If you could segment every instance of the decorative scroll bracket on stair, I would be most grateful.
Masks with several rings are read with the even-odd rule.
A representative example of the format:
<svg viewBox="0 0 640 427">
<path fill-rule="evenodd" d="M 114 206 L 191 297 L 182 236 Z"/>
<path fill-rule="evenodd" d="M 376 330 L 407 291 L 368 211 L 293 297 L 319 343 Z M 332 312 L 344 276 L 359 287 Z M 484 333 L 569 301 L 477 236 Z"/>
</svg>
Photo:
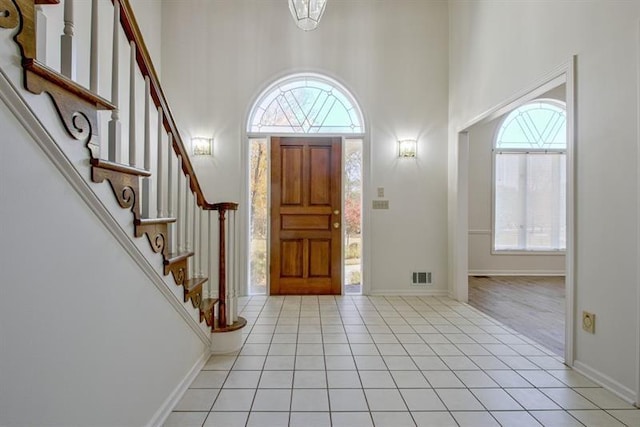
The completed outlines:
<svg viewBox="0 0 640 427">
<path fill-rule="evenodd" d="M 201 277 L 203 278 L 193 278 L 186 281 L 184 285 L 184 301 L 186 304 L 190 299 L 194 308 L 198 308 L 201 304 L 202 298 L 202 289 L 205 282 L 206 284 L 207 278 Z"/>
<path fill-rule="evenodd" d="M 180 286 L 184 285 L 186 278 L 187 272 L 188 258 L 195 254 L 192 252 L 186 252 L 181 254 L 176 255 L 170 254 L 165 257 L 163 262 L 164 266 L 164 270 L 163 271 L 165 276 L 171 273 L 173 276 L 176 285 Z"/>
<path fill-rule="evenodd" d="M 140 219 L 140 208 L 136 199 L 139 192 L 139 176 L 150 176 L 151 174 L 146 171 L 98 159 L 91 159 L 92 171 L 92 181 L 96 183 L 100 183 L 107 179 L 121 208 L 130 209 L 134 216 L 134 220 Z"/>
<path fill-rule="evenodd" d="M 168 224 L 176 222 L 176 218 L 160 218 L 158 219 L 138 219 L 134 220 L 135 232 L 135 237 L 141 237 L 145 233 L 152 249 L 156 253 L 161 253 L 166 258 L 168 246 Z"/>
<path fill-rule="evenodd" d="M 27 89 L 34 94 L 45 92 L 49 95 L 64 126 L 70 136 L 75 139 L 85 143 L 90 152 L 91 158 L 100 158 L 97 118 L 97 110 L 112 110 L 116 108 L 110 102 L 94 94 L 71 80 L 33 59 L 27 58 L 22 61 L 25 74 L 25 84 Z"/>
<path fill-rule="evenodd" d="M 0 28 L 12 29 L 17 27 L 19 23 L 19 17 L 18 12 L 15 6 L 11 0 L 0 0 Z"/>
<path fill-rule="evenodd" d="M 200 307 L 200 323 L 204 320 L 209 327 L 213 327 L 214 321 L 214 306 L 218 301 L 218 299 L 204 299 Z"/>
</svg>

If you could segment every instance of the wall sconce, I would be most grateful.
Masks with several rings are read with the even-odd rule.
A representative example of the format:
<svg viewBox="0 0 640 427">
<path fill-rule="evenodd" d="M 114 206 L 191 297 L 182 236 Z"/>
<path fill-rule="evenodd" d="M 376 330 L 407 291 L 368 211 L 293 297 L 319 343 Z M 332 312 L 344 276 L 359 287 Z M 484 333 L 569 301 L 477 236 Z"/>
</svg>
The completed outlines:
<svg viewBox="0 0 640 427">
<path fill-rule="evenodd" d="M 398 157 L 405 158 L 415 158 L 417 150 L 417 140 L 406 139 L 408 140 L 398 140 Z"/>
<path fill-rule="evenodd" d="M 192 142 L 192 154 L 195 156 L 212 156 L 212 152 L 213 138 L 195 137 L 191 140 Z"/>
</svg>

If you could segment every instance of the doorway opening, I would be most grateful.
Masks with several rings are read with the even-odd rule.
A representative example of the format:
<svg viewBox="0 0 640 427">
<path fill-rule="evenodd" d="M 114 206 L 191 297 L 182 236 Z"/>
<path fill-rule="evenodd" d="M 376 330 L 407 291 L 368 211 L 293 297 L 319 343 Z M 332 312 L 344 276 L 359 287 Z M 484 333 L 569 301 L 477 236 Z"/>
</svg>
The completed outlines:
<svg viewBox="0 0 640 427">
<path fill-rule="evenodd" d="M 288 76 L 273 83 L 259 95 L 250 112 L 247 124 L 248 201 L 249 205 L 247 267 L 249 294 L 322 294 L 329 276 L 338 281 L 331 286 L 331 294 L 361 294 L 363 289 L 363 262 L 364 254 L 362 196 L 364 192 L 364 122 L 362 114 L 353 96 L 339 82 L 321 75 L 307 73 Z M 330 144 L 324 146 L 322 140 L 332 140 Z M 330 192 L 336 198 L 329 201 Z"/>
<path fill-rule="evenodd" d="M 342 174 L 341 215 L 337 220 L 341 222 L 342 257 L 340 261 L 342 274 L 343 293 L 347 295 L 362 295 L 363 215 L 362 207 L 363 187 L 363 140 L 359 138 L 344 138 L 342 142 Z M 249 294 L 254 295 L 264 295 L 268 293 L 270 254 L 270 220 L 271 192 L 270 179 L 271 173 L 270 138 L 249 138 L 249 251 Z M 333 225 L 337 221 L 334 216 Z"/>
<path fill-rule="evenodd" d="M 574 59 L 555 70 L 531 87 L 475 119 L 458 132 L 457 151 L 457 191 L 454 227 L 453 253 L 460 255 L 453 258 L 453 295 L 459 300 L 468 301 L 493 317 L 564 359 L 569 367 L 573 364 L 574 322 L 574 186 L 574 102 Z M 517 134 L 530 133 L 501 147 L 497 138 L 504 136 L 509 119 L 516 123 Z M 544 125 L 534 125 L 536 111 L 547 116 Z M 536 336 L 535 331 L 544 328 L 548 336 Z M 560 121 L 553 120 L 553 114 L 563 116 Z M 558 178 L 553 184 L 546 178 Z"/>
</svg>

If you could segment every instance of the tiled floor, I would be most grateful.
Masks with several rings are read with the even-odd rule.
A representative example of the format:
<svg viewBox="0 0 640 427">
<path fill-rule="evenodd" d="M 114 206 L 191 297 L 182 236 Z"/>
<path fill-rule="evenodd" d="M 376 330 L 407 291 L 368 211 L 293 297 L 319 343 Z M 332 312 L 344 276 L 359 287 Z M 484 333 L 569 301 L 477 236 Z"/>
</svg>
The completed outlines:
<svg viewBox="0 0 640 427">
<path fill-rule="evenodd" d="M 212 356 L 168 419 L 164 426 L 270 426 L 343 426 L 347 427 L 370 426 L 470 426 L 474 427 L 497 426 L 640 426 L 640 411 L 563 365 L 557 356 L 469 306 L 446 298 L 422 297 L 323 297 L 254 297 L 241 299 L 241 315 L 249 321 L 245 343 L 238 355 Z"/>
</svg>

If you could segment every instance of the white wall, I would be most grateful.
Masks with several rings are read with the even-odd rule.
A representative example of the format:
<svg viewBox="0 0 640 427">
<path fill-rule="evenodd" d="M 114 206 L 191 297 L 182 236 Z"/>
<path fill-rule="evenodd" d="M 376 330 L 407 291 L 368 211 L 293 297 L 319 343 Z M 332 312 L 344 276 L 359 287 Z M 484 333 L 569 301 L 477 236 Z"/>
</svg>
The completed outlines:
<svg viewBox="0 0 640 427">
<path fill-rule="evenodd" d="M 150 55 L 158 75 L 161 75 L 162 51 L 161 47 L 162 37 L 162 2 L 157 0 L 130 0 L 131 5 L 136 19 L 141 31 L 145 44 Z"/>
<path fill-rule="evenodd" d="M 492 177 L 493 159 L 492 151 L 497 131 L 505 117 L 504 115 L 491 121 L 473 126 L 468 130 L 469 142 L 469 178 L 468 187 L 469 191 L 468 222 L 469 228 L 468 255 L 469 275 L 547 275 L 551 274 L 564 275 L 565 269 L 565 255 L 522 254 L 492 253 L 492 238 L 493 222 L 492 217 L 493 203 L 492 194 L 494 182 Z M 566 98 L 564 85 L 540 97 L 563 100 Z"/>
<path fill-rule="evenodd" d="M 607 381 L 620 392 L 632 396 L 637 387 L 638 303 L 638 198 L 638 29 L 640 17 L 640 3 L 620 1 L 560 2 L 451 1 L 450 6 L 450 159 L 451 177 L 455 176 L 457 132 L 475 117 L 517 94 L 577 54 L 576 231 L 576 324 L 580 324 L 578 315 L 583 309 L 597 313 L 598 322 L 594 336 L 577 329 L 575 350 L 578 365 Z M 456 180 L 450 180 L 450 200 L 455 200 Z M 453 221 L 456 204 L 452 201 L 450 214 Z"/>
<path fill-rule="evenodd" d="M 0 302 L 0 425 L 5 426 L 89 426 L 138 426 L 147 424 L 205 351 L 205 346 L 91 211 L 0 101 L 0 127 L 3 133 L 0 149 L 0 270 L 3 274 Z M 40 99 L 49 103 L 44 94 Z"/>
<path fill-rule="evenodd" d="M 163 3 L 163 32 L 162 37 L 163 83 L 175 116 L 186 140 L 193 136 L 211 136 L 215 137 L 213 158 L 193 160 L 200 180 L 209 201 L 243 201 L 243 160 L 241 155 L 248 110 L 258 94 L 274 80 L 290 73 L 311 71 L 323 73 L 340 81 L 354 94 L 366 115 L 371 156 L 369 187 L 384 187 L 390 203 L 389 211 L 371 211 L 370 247 L 371 285 L 373 292 L 412 292 L 409 275 L 413 271 L 432 271 L 435 284 L 431 289 L 446 290 L 446 208 L 448 12 L 446 1 L 419 2 L 407 0 L 366 1 L 362 0 L 329 2 L 318 30 L 306 33 L 295 27 L 284 0 L 242 0 L 234 1 L 170 0 Z M 416 161 L 396 158 L 396 140 L 400 138 L 419 138 L 418 157 Z M 175 22 L 189 23 L 189 32 Z"/>
</svg>

